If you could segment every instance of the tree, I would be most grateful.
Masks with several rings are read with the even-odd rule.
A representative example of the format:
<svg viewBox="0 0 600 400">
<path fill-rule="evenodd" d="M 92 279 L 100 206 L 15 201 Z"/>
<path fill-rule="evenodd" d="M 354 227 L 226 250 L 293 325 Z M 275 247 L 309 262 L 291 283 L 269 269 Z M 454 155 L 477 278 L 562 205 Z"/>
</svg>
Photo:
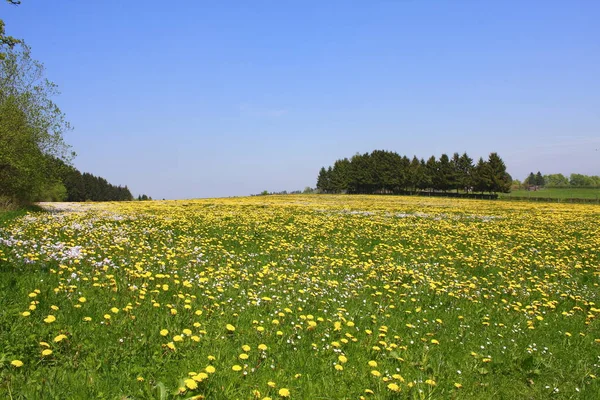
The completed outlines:
<svg viewBox="0 0 600 400">
<path fill-rule="evenodd" d="M 471 189 L 473 185 L 473 159 L 469 157 L 465 151 L 460 157 L 457 164 L 458 175 L 458 179 L 459 187 L 463 190 L 468 193 Z"/>
<path fill-rule="evenodd" d="M 348 190 L 349 177 L 350 169 L 350 161 L 346 158 L 340 160 L 336 160 L 333 166 L 332 171 L 330 178 L 330 184 L 332 192 L 339 193 L 344 192 Z"/>
<path fill-rule="evenodd" d="M 536 186 L 536 178 L 533 172 L 530 172 L 530 173 L 526 179 L 524 180 L 524 184 L 526 184 L 528 186 Z"/>
<path fill-rule="evenodd" d="M 45 159 L 36 142 L 34 131 L 28 123 L 25 113 L 19 108 L 17 100 L 10 96 L 0 103 L 0 196 L 11 198 L 21 202 L 33 201 L 35 196 L 42 190 L 44 179 L 44 169 L 39 167 L 44 165 Z"/>
<path fill-rule="evenodd" d="M 318 176 L 316 185 L 318 190 L 322 192 L 326 192 L 330 185 L 329 182 L 329 176 L 327 171 L 324 166 L 320 170 L 320 171 Z"/>
<path fill-rule="evenodd" d="M 492 192 L 506 193 L 510 192 L 510 189 L 512 181 L 512 177 L 507 173 L 506 169 L 506 165 L 497 153 L 494 152 L 489 155 L 488 161 L 490 177 L 489 178 L 492 182 L 491 189 Z"/>
<path fill-rule="evenodd" d="M 45 190 L 56 186 L 58 179 L 58 172 L 53 170 L 54 164 L 49 161 L 51 156 L 68 163 L 74 155 L 63 140 L 63 135 L 70 127 L 63 114 L 51 98 L 58 93 L 56 85 L 44 78 L 44 69 L 42 64 L 32 59 L 29 46 L 22 44 L 8 49 L 0 61 L 0 122 L 3 126 L 1 142 L 2 186 L 2 194 L 21 202 L 33 201 Z"/>
<path fill-rule="evenodd" d="M 437 170 L 434 176 L 434 188 L 438 190 L 446 191 L 452 188 L 453 184 L 453 168 L 451 164 L 450 160 L 447 154 L 442 154 L 437 165 Z"/>
<path fill-rule="evenodd" d="M 541 187 L 543 187 L 545 184 L 544 179 L 540 171 L 539 170 L 535 176 L 535 185 Z"/>
<path fill-rule="evenodd" d="M 544 179 L 546 183 L 547 186 L 555 186 L 559 187 L 563 186 L 564 187 L 569 186 L 569 179 L 562 174 L 558 173 L 560 174 L 554 174 L 544 175 Z"/>
<path fill-rule="evenodd" d="M 431 156 L 427 161 L 425 165 L 425 169 L 428 180 L 428 184 L 426 188 L 431 189 L 437 189 L 438 169 L 439 169 L 435 156 Z"/>
<path fill-rule="evenodd" d="M 482 193 L 486 191 L 492 192 L 492 185 L 491 174 L 489 164 L 480 157 L 477 164 L 474 169 L 473 180 L 473 190 Z"/>
</svg>

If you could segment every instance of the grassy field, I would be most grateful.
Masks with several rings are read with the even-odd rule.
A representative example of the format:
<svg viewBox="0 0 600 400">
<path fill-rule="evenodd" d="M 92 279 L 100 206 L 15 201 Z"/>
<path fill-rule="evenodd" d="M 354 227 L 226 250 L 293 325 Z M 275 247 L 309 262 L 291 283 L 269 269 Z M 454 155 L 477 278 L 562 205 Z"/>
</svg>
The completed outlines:
<svg viewBox="0 0 600 400">
<path fill-rule="evenodd" d="M 548 189 L 544 188 L 537 191 L 518 190 L 514 190 L 510 193 L 504 194 L 500 194 L 500 198 L 521 197 L 546 198 L 555 199 L 600 199 L 600 189 L 563 188 L 552 188 Z"/>
<path fill-rule="evenodd" d="M 92 204 L 68 212 L 33 213 L 4 222 L 0 230 L 0 397 L 17 399 L 174 399 L 359 399 L 595 399 L 600 398 L 600 208 L 594 206 L 403 197 L 399 196 L 263 196 L 251 198 Z"/>
</svg>

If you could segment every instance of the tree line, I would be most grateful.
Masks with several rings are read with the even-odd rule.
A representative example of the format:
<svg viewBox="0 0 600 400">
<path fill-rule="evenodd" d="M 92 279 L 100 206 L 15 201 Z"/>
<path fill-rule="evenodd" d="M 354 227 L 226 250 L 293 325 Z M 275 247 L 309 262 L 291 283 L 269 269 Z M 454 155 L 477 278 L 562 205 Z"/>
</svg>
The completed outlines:
<svg viewBox="0 0 600 400">
<path fill-rule="evenodd" d="M 466 152 L 461 155 L 455 152 L 451 158 L 447 154 L 443 154 L 437 159 L 433 155 L 425 161 L 414 156 L 410 159 L 395 152 L 383 150 L 376 150 L 370 153 L 357 154 L 349 158 L 337 159 L 332 166 L 321 168 L 317 178 L 317 189 L 323 193 L 341 193 L 364 194 L 387 193 L 447 192 L 452 191 L 467 193 L 481 192 L 501 193 L 510 191 L 512 178 L 506 171 L 506 165 L 497 153 L 490 153 L 487 161 L 480 157 L 476 165 Z"/>
<path fill-rule="evenodd" d="M 61 159 L 51 158 L 48 162 L 57 178 L 51 190 L 41 194 L 43 195 L 35 200 L 40 201 L 68 201 L 72 202 L 93 201 L 128 201 L 133 200 L 133 196 L 127 186 L 114 185 L 110 183 L 104 178 L 86 172 L 82 173 L 74 167 L 65 163 Z"/>
<path fill-rule="evenodd" d="M 600 187 L 600 176 L 594 175 L 588 175 L 573 173 L 568 177 L 560 173 L 543 175 L 538 171 L 535 175 L 532 171 L 523 182 L 523 186 L 527 188 L 536 187 L 569 188 L 567 187 L 576 188 L 595 188 Z"/>
</svg>

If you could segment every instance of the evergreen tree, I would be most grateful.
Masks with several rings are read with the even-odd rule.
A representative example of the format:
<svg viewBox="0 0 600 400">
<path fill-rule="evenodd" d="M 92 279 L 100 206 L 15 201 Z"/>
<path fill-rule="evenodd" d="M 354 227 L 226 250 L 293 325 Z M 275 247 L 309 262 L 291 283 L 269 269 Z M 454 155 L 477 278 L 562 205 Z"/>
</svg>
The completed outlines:
<svg viewBox="0 0 600 400">
<path fill-rule="evenodd" d="M 426 163 L 426 173 L 429 178 L 428 180 L 428 184 L 427 188 L 432 190 L 436 190 L 438 189 L 439 173 L 439 168 L 438 163 L 435 156 L 431 156 Z"/>
<path fill-rule="evenodd" d="M 539 170 L 535 176 L 535 185 L 541 187 L 543 187 L 545 184 L 544 179 L 540 171 Z"/>
<path fill-rule="evenodd" d="M 473 180 L 473 190 L 482 193 L 487 191 L 491 192 L 492 188 L 491 171 L 488 163 L 486 162 L 480 157 L 477 164 L 474 169 Z"/>
<path fill-rule="evenodd" d="M 329 181 L 329 176 L 325 167 L 322 167 L 319 172 L 316 187 L 317 185 L 317 189 L 324 193 L 326 193 L 328 187 L 330 186 Z"/>
<path fill-rule="evenodd" d="M 459 188 L 463 190 L 468 193 L 471 189 L 473 185 L 473 170 L 474 168 L 473 163 L 473 159 L 468 156 L 465 151 L 458 161 L 457 173 L 458 179 L 457 177 Z"/>
<path fill-rule="evenodd" d="M 489 155 L 488 162 L 490 175 L 490 179 L 492 183 L 491 187 L 491 191 L 499 193 L 506 193 L 510 192 L 511 182 L 512 184 L 512 179 L 508 173 L 507 173 L 505 164 L 502 160 L 497 153 L 494 152 Z"/>
<path fill-rule="evenodd" d="M 434 188 L 437 190 L 446 191 L 452 188 L 453 174 L 453 169 L 449 158 L 446 154 L 442 154 L 437 165 L 438 166 L 436 175 L 434 177 Z"/>
</svg>

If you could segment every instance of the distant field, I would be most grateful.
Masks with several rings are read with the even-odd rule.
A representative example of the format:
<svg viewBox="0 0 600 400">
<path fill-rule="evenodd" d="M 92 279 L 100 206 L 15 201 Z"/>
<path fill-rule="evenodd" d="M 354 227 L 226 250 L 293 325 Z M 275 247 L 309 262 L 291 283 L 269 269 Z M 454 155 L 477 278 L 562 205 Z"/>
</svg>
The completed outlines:
<svg viewBox="0 0 600 400">
<path fill-rule="evenodd" d="M 36 212 L 0 221 L 0 399 L 252 399 L 256 400 L 349 399 L 383 400 L 406 399 L 600 399 L 600 262 L 599 207 L 594 205 L 471 200 L 401 196 L 297 195 L 223 199 L 46 205 L 53 213 Z"/>
<path fill-rule="evenodd" d="M 553 188 L 555 189 L 542 189 L 537 191 L 517 190 L 507 194 L 501 194 L 500 198 L 519 197 L 546 198 L 559 199 L 568 199 L 572 198 L 583 199 L 600 199 L 600 189 L 582 189 L 578 188 L 572 189 L 571 188 L 559 189 Z"/>
</svg>

